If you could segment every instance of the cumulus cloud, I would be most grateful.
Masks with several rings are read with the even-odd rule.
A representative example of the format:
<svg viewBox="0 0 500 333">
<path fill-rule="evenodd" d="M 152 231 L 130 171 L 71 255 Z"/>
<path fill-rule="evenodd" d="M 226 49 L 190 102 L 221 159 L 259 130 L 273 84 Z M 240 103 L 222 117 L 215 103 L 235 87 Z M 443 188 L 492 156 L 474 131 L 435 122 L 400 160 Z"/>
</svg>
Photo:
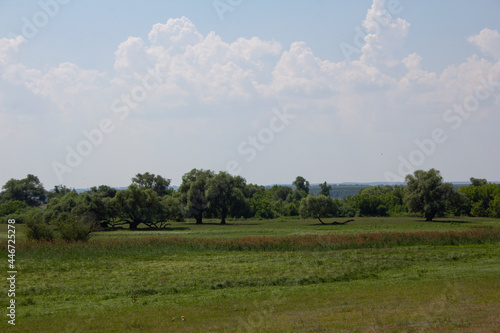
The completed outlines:
<svg viewBox="0 0 500 333">
<path fill-rule="evenodd" d="M 160 86 L 156 89 L 158 93 L 164 96 L 163 103 L 171 106 L 192 104 L 198 102 L 209 104 L 225 103 L 229 100 L 242 99 L 247 99 L 255 94 L 255 85 L 270 69 L 270 64 L 266 57 L 276 57 L 280 55 L 281 46 L 278 42 L 270 41 L 264 41 L 256 37 L 248 39 L 240 38 L 231 43 L 225 42 L 215 32 L 211 32 L 204 36 L 198 32 L 195 25 L 186 17 L 170 19 L 164 24 L 155 24 L 148 36 L 148 44 L 138 37 L 131 37 L 120 45 L 116 53 L 115 68 L 119 74 L 114 80 L 124 88 L 127 84 L 131 86 L 141 81 L 148 68 L 160 68 L 165 78 Z"/>
<path fill-rule="evenodd" d="M 273 70 L 273 81 L 271 85 L 272 89 L 268 89 L 267 85 L 260 88 L 265 95 L 267 89 L 269 93 L 283 92 L 287 91 L 294 94 L 309 94 L 315 91 L 324 89 L 328 87 L 328 82 L 327 78 L 329 70 L 325 67 L 326 63 L 315 57 L 313 51 L 303 42 L 293 42 L 290 46 L 289 50 L 283 52 L 280 59 Z"/>
<path fill-rule="evenodd" d="M 294 112 L 300 121 L 294 123 L 297 133 L 314 133 L 314 140 L 324 140 L 343 153 L 350 153 L 341 143 L 347 137 L 356 149 L 353 163 L 363 164 L 362 156 L 371 156 L 373 149 L 388 148 L 414 139 L 416 134 L 443 124 L 442 115 L 445 110 L 475 92 L 478 77 L 500 79 L 500 60 L 496 63 L 475 54 L 461 64 L 448 66 L 441 74 L 428 71 L 422 66 L 423 58 L 417 52 L 405 53 L 403 46 L 411 25 L 403 19 L 392 17 L 385 9 L 384 1 L 375 0 L 361 25 L 367 32 L 360 59 L 352 62 L 342 61 L 338 62 L 319 58 L 305 42 L 297 41 L 285 46 L 276 41 L 263 40 L 257 37 L 225 41 L 214 31 L 202 36 L 192 21 L 185 17 L 170 19 L 166 22 L 153 25 L 147 39 L 131 36 L 120 44 L 115 53 L 114 71 L 105 72 L 83 69 L 74 63 L 65 62 L 55 67 L 40 69 L 27 67 L 16 59 L 17 50 L 22 47 L 23 38 L 0 39 L 0 133 L 14 133 L 2 123 L 16 121 L 18 130 L 34 120 L 28 109 L 47 115 L 46 125 L 50 142 L 56 142 L 60 151 L 52 151 L 51 156 L 64 153 L 64 147 L 79 139 L 79 133 L 104 118 L 113 116 L 110 104 L 142 85 L 150 70 L 161 71 L 161 79 L 133 112 L 134 121 L 117 130 L 116 146 L 127 142 L 127 154 L 138 154 L 148 160 L 148 153 L 142 147 L 151 146 L 173 156 L 182 155 L 182 149 L 167 145 L 181 137 L 190 153 L 190 167 L 198 167 L 197 162 L 211 159 L 211 147 L 225 147 L 221 159 L 225 162 L 237 155 L 237 144 L 256 131 L 250 124 L 268 124 L 271 110 L 286 104 L 296 105 Z M 481 51 L 498 59 L 500 34 L 496 30 L 484 29 L 477 35 L 469 37 L 468 41 L 478 46 Z M 500 104 L 500 96 L 488 101 L 492 106 L 480 111 L 492 117 Z M 301 143 L 287 133 L 288 146 L 313 144 L 303 135 L 299 135 Z M 15 108 L 22 95 L 24 100 L 37 101 L 35 107 Z M 335 162 L 336 158 L 333 153 L 324 163 Z M 202 142 L 204 148 L 197 151 Z M 299 118 L 301 111 L 306 117 Z"/>
<path fill-rule="evenodd" d="M 143 66 L 147 64 L 146 60 L 147 56 L 143 47 L 144 43 L 142 39 L 137 37 L 129 37 L 126 41 L 121 43 L 118 47 L 118 49 L 115 53 L 115 62 L 114 66 L 115 70 L 119 71 L 130 72 L 141 70 L 145 69 Z"/>
<path fill-rule="evenodd" d="M 153 45 L 162 46 L 171 53 L 177 53 L 185 51 L 187 46 L 199 43 L 204 37 L 199 33 L 192 21 L 183 16 L 184 17 L 173 19 L 169 19 L 166 24 L 157 23 L 153 27 L 148 36 L 149 40 Z"/>
<path fill-rule="evenodd" d="M 72 104 L 87 105 L 98 100 L 105 104 L 105 94 L 128 91 L 141 84 L 149 69 L 156 68 L 162 71 L 163 78 L 161 84 L 151 94 L 149 104 L 158 110 L 163 107 L 217 105 L 272 97 L 293 102 L 305 97 L 317 109 L 327 109 L 340 115 L 362 115 L 365 107 L 356 101 L 348 102 L 346 98 L 362 100 L 361 96 L 384 92 L 380 97 L 403 102 L 408 98 L 404 94 L 412 95 L 422 105 L 431 100 L 435 103 L 439 98 L 433 91 L 443 93 L 442 101 L 448 101 L 466 93 L 474 87 L 465 87 L 464 82 L 473 82 L 477 76 L 491 74 L 496 65 L 478 57 L 473 57 L 458 66 L 451 66 L 439 74 L 426 71 L 421 67 L 422 57 L 416 53 L 400 55 L 401 48 L 408 33 L 410 24 L 403 19 L 393 17 L 386 11 L 384 0 L 375 0 L 362 23 L 367 33 L 360 60 L 349 62 L 335 62 L 318 58 L 305 42 L 293 42 L 284 50 L 279 42 L 262 40 L 258 38 L 240 38 L 232 42 L 225 41 L 213 31 L 204 36 L 198 32 L 194 23 L 185 17 L 169 19 L 166 23 L 153 24 L 147 40 L 131 36 L 119 45 L 115 53 L 115 73 L 111 75 L 93 70 L 84 70 L 72 63 L 62 63 L 58 67 L 42 70 L 29 68 L 15 61 L 15 53 L 22 43 L 22 37 L 0 40 L 0 63 L 5 67 L 1 78 L 14 85 L 21 85 L 36 95 L 47 98 L 62 110 Z M 479 34 L 467 39 L 478 47 L 484 52 L 495 56 L 500 35 L 496 30 L 483 29 Z M 396 67 L 397 71 L 387 70 Z"/>
<path fill-rule="evenodd" d="M 490 55 L 496 59 L 500 59 L 500 34 L 497 30 L 493 30 L 485 28 L 477 35 L 471 36 L 467 38 L 469 42 L 477 46 L 480 50 L 482 52 Z"/>
<path fill-rule="evenodd" d="M 9 63 L 15 56 L 18 52 L 20 45 L 24 42 L 24 38 L 21 36 L 19 36 L 15 38 L 0 38 L 0 65 L 5 65 Z"/>
<path fill-rule="evenodd" d="M 403 45 L 409 30 L 410 24 L 400 17 L 394 18 L 385 8 L 385 0 L 374 0 L 372 6 L 368 11 L 365 19 L 362 24 L 366 31 L 368 32 L 365 38 L 366 43 L 362 49 L 361 61 L 370 65 L 393 67 L 401 63 L 397 57 L 397 53 Z"/>
</svg>

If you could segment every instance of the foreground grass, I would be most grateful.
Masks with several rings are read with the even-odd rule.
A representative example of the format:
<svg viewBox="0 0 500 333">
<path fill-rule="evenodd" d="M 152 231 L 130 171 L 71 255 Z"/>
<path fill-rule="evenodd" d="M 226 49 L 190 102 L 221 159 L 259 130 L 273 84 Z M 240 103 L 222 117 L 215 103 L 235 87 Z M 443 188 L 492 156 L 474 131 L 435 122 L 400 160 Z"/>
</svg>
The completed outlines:
<svg viewBox="0 0 500 333">
<path fill-rule="evenodd" d="M 265 288 L 252 288 L 241 295 L 241 290 L 209 291 L 190 300 L 170 300 L 161 305 L 149 305 L 138 302 L 134 305 L 123 305 L 120 309 L 106 308 L 94 311 L 58 313 L 44 316 L 22 318 L 12 331 L 25 332 L 245 332 L 436 332 L 498 332 L 499 323 L 498 312 L 500 293 L 495 277 L 485 272 L 475 272 L 473 277 L 467 276 L 459 278 L 441 271 L 441 279 L 426 278 L 421 280 L 403 281 L 399 279 L 369 280 L 354 282 L 343 282 L 301 286 Z M 185 316 L 185 321 L 180 321 L 180 316 Z"/>
<path fill-rule="evenodd" d="M 485 222 L 443 223 L 438 227 L 448 226 L 448 231 L 399 231 L 395 223 L 390 233 L 374 232 L 373 223 L 368 233 L 354 233 L 305 235 L 286 234 L 286 228 L 280 229 L 280 237 L 225 238 L 223 234 L 208 238 L 172 237 L 168 231 L 159 236 L 140 238 L 95 237 L 89 244 L 43 243 L 19 242 L 17 260 L 18 273 L 16 299 L 17 318 L 15 327 L 8 325 L 5 318 L 0 324 L 0 331 L 27 332 L 265 332 L 328 332 L 335 331 L 386 332 L 453 331 L 494 332 L 499 326 L 500 288 L 500 255 L 499 232 L 493 219 Z M 463 224 L 479 226 L 483 229 L 467 230 Z"/>
<path fill-rule="evenodd" d="M 125 256 L 121 258 L 86 260 L 39 260 L 30 263 L 31 269 L 24 268 L 19 280 L 18 311 L 18 325 L 12 331 L 22 332 L 109 331 L 236 332 L 330 331 L 334 330 L 359 331 L 418 331 L 422 329 L 440 331 L 468 330 L 493 332 L 498 322 L 500 291 L 498 278 L 500 247 L 496 245 L 471 245 L 467 246 L 422 246 L 313 252 L 236 252 L 220 251 L 167 254 L 154 258 Z M 179 321 L 180 316 L 186 316 L 186 322 Z"/>
</svg>

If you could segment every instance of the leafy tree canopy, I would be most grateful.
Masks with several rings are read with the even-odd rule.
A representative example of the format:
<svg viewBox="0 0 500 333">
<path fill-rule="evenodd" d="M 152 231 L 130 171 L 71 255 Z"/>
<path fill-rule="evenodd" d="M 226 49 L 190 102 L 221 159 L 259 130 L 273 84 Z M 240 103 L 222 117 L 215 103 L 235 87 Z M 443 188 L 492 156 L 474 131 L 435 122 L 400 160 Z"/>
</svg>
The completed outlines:
<svg viewBox="0 0 500 333">
<path fill-rule="evenodd" d="M 327 196 L 330 196 L 330 192 L 332 188 L 330 184 L 329 186 L 326 181 L 325 182 L 319 185 L 321 190 L 320 189 L 320 194 Z"/>
<path fill-rule="evenodd" d="M 208 200 L 206 193 L 208 182 L 209 179 L 214 177 L 214 172 L 210 170 L 204 170 L 192 169 L 191 171 L 183 175 L 181 184 L 179 188 L 179 192 L 182 193 L 182 200 L 185 206 L 185 211 L 188 217 L 195 217 L 197 225 L 202 223 L 203 215 L 208 206 Z"/>
<path fill-rule="evenodd" d="M 410 211 L 423 213 L 427 221 L 431 221 L 437 214 L 444 213 L 451 205 L 454 199 L 456 199 L 456 192 L 454 192 L 452 184 L 448 183 L 444 183 L 439 171 L 435 169 L 430 169 L 429 171 L 419 170 L 415 171 L 413 175 L 407 175 L 405 179 L 408 187 L 407 191 L 406 200 L 408 207 Z"/>
<path fill-rule="evenodd" d="M 334 216 L 338 215 L 338 207 L 336 203 L 332 197 L 323 195 L 314 196 L 310 194 L 301 201 L 300 208 L 300 214 L 302 218 L 311 217 L 317 218 L 322 224 L 326 224 L 322 219 L 322 218 Z"/>
<path fill-rule="evenodd" d="M 151 174 L 147 172 L 143 174 L 138 173 L 135 177 L 132 178 L 132 183 L 138 186 L 139 188 L 152 189 L 160 196 L 164 196 L 164 195 L 168 194 L 168 188 L 170 185 L 172 179 L 166 179 L 159 175 Z"/>
<path fill-rule="evenodd" d="M 16 200 L 25 202 L 28 206 L 38 206 L 45 202 L 46 192 L 43 186 L 40 182 L 38 178 L 34 175 L 28 174 L 26 178 L 19 180 L 14 179 L 10 179 L 2 188 L 3 190 L 0 194 L 0 202 L 4 202 Z"/>
<path fill-rule="evenodd" d="M 309 183 L 305 178 L 301 176 L 297 176 L 294 182 L 293 183 L 298 191 L 304 191 L 307 195 L 309 192 Z"/>
</svg>

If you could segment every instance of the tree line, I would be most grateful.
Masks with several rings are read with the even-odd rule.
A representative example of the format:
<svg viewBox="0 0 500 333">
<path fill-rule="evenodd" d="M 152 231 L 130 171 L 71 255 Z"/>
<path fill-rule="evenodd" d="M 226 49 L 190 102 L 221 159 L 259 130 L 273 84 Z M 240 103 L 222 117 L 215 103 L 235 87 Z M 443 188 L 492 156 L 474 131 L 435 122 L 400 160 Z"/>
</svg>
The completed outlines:
<svg viewBox="0 0 500 333">
<path fill-rule="evenodd" d="M 471 184 L 455 190 L 451 183 L 445 183 L 438 170 L 418 171 L 406 177 L 406 186 L 374 186 L 360 190 L 358 194 L 344 198 L 333 198 L 330 194 L 332 187 L 325 182 L 320 185 L 320 193 L 316 195 L 309 193 L 310 183 L 299 175 L 293 182 L 293 187 L 276 185 L 267 188 L 261 185 L 247 184 L 245 179 L 222 171 L 217 173 L 210 170 L 194 169 L 182 176 L 182 183 L 176 191 L 171 186 L 171 180 L 148 172 L 134 176 L 127 189 L 117 190 L 106 185 L 94 187 L 82 194 L 61 184 L 47 192 L 37 177 L 32 174 L 21 180 L 11 179 L 2 187 L 0 194 L 0 219 L 5 223 L 9 219 L 28 223 L 28 237 L 38 239 L 51 239 L 58 237 L 69 240 L 87 240 L 91 232 L 98 229 L 107 230 L 119 227 L 127 227 L 133 230 L 140 227 L 163 228 L 173 221 L 185 221 L 191 219 L 198 224 L 202 224 L 204 219 L 219 219 L 220 224 L 226 224 L 228 219 L 271 219 L 281 217 L 313 217 L 324 223 L 325 218 L 365 216 L 423 216 L 430 222 L 434 217 L 452 215 L 457 216 L 500 217 L 500 184 L 489 183 L 484 179 L 471 178 Z"/>
</svg>

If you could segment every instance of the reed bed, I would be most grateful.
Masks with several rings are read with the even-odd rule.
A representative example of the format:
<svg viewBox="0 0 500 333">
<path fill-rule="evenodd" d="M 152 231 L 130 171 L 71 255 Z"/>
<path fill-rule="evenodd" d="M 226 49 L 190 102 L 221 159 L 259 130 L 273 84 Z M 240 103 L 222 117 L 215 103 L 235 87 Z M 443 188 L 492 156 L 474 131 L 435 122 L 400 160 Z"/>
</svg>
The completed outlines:
<svg viewBox="0 0 500 333">
<path fill-rule="evenodd" d="M 462 245 L 495 243 L 500 241 L 500 229 L 471 229 L 460 231 L 444 231 L 375 232 L 367 233 L 292 236 L 284 237 L 246 237 L 231 239 L 190 238 L 174 237 L 163 238 L 152 237 L 129 239 L 95 239 L 85 243 L 60 241 L 45 242 L 24 240 L 17 243 L 17 250 L 19 255 L 37 255 L 70 256 L 91 255 L 89 256 L 132 254 L 152 254 L 156 252 L 177 251 L 314 251 L 371 248 L 385 248 L 405 246 L 427 245 L 431 246 Z M 0 245 L 1 249 L 6 249 L 6 241 L 2 241 Z"/>
</svg>

